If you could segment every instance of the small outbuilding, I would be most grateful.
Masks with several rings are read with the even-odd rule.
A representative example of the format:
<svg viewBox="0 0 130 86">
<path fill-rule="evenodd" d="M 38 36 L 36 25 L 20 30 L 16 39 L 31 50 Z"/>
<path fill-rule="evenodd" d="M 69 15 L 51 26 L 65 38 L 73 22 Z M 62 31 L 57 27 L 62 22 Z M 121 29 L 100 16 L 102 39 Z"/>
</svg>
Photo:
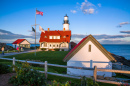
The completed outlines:
<svg viewBox="0 0 130 86">
<path fill-rule="evenodd" d="M 30 48 L 30 42 L 29 42 L 25 39 L 18 39 L 12 43 L 14 48 L 21 47 L 26 48 Z"/>
<path fill-rule="evenodd" d="M 108 69 L 112 69 L 112 62 L 115 61 L 116 61 L 114 57 L 97 41 L 92 35 L 90 35 L 84 38 L 69 52 L 63 60 L 65 62 L 67 62 L 67 66 L 71 66 L 82 67 L 94 68 L 94 66 L 97 66 L 97 68 Z M 81 76 L 93 76 L 93 71 L 91 70 L 85 70 L 79 69 L 67 68 L 67 74 Z M 97 74 L 98 75 L 104 76 L 107 77 L 111 77 L 112 75 L 112 73 L 110 72 L 102 72 L 98 71 Z"/>
</svg>

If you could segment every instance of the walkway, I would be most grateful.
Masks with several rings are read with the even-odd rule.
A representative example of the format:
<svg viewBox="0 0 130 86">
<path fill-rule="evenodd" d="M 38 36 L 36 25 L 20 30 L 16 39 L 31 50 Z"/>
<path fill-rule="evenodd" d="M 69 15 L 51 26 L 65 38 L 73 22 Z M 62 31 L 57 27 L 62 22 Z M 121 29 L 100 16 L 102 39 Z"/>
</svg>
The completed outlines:
<svg viewBox="0 0 130 86">
<path fill-rule="evenodd" d="M 0 54 L 0 57 L 7 56 L 15 55 L 24 53 L 35 52 L 35 50 L 29 50 L 29 51 L 17 52 L 8 53 L 4 53 L 4 55 Z M 42 51 L 40 50 L 36 50 L 36 52 Z"/>
</svg>

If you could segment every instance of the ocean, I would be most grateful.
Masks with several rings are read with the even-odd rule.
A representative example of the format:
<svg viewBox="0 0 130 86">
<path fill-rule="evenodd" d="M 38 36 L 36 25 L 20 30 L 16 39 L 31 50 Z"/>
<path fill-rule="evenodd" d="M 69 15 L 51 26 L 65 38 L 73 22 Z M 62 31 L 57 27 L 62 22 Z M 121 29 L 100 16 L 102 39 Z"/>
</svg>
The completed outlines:
<svg viewBox="0 0 130 86">
<path fill-rule="evenodd" d="M 130 44 L 102 44 L 103 47 L 108 51 L 114 54 L 125 57 L 127 60 L 130 60 Z M 7 43 L 7 45 L 12 46 L 12 44 L 11 43 Z M 32 44 L 31 43 L 31 47 L 34 47 L 35 45 L 35 44 Z M 40 46 L 40 44 L 36 44 L 37 47 L 38 46 Z"/>
</svg>

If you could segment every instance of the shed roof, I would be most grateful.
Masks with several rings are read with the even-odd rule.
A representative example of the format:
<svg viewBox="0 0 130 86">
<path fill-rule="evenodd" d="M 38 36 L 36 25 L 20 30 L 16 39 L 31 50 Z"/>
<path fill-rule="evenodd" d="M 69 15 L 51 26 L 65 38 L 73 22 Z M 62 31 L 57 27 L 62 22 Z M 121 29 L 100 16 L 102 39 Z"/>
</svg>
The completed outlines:
<svg viewBox="0 0 130 86">
<path fill-rule="evenodd" d="M 19 44 L 25 40 L 27 39 L 18 39 L 11 44 Z"/>
</svg>

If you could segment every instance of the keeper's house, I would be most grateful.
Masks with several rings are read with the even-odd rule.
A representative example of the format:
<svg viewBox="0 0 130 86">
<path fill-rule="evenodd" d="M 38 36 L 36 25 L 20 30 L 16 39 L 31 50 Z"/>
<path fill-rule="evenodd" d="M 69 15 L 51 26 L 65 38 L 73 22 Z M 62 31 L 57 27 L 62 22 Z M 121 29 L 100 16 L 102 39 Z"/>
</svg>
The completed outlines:
<svg viewBox="0 0 130 86">
<path fill-rule="evenodd" d="M 116 61 L 114 57 L 97 41 L 92 35 L 90 35 L 84 38 L 69 52 L 63 60 L 65 62 L 67 62 L 67 66 L 72 66 L 83 67 L 94 68 L 94 66 L 97 66 L 97 68 L 110 69 L 112 69 L 112 61 Z M 81 76 L 79 75 L 86 76 L 93 76 L 93 71 L 91 70 L 83 70 L 79 69 L 67 68 L 67 74 Z M 98 70 L 97 75 L 98 75 L 110 77 L 112 76 L 112 73 L 110 72 L 99 72 Z"/>
<path fill-rule="evenodd" d="M 43 49 L 47 49 L 45 50 L 52 49 L 57 49 L 67 51 L 70 49 L 70 43 L 71 35 L 71 31 L 69 29 L 69 22 L 67 14 L 66 16 L 64 16 L 63 30 L 57 30 L 51 31 L 48 27 L 48 30 L 44 32 L 41 32 L 39 43 L 40 43 L 40 48 Z"/>
<path fill-rule="evenodd" d="M 14 48 L 21 47 L 26 48 L 30 48 L 30 42 L 29 42 L 25 39 L 18 39 L 12 43 Z"/>
</svg>

